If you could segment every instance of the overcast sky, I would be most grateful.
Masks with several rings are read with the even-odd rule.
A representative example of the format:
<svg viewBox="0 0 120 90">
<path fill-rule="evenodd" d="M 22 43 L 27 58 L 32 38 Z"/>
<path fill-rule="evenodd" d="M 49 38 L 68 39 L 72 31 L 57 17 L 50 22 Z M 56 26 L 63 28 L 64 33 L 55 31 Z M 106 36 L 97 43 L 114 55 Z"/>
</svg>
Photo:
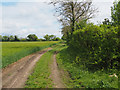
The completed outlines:
<svg viewBox="0 0 120 90">
<path fill-rule="evenodd" d="M 20 37 L 27 37 L 28 34 L 35 34 L 40 38 L 44 36 L 46 34 L 53 34 L 59 37 L 61 37 L 61 35 L 60 31 L 61 31 L 60 27 L 61 27 L 55 16 L 53 16 L 54 12 L 54 7 L 43 2 L 46 2 L 46 0 L 41 0 L 43 1 L 38 0 L 2 0 L 2 3 L 0 3 L 0 10 L 2 14 L 0 14 L 0 29 L 0 34 L 5 35 L 18 35 Z M 94 0 L 93 4 L 94 6 L 94 7 L 98 8 L 98 12 L 99 11 L 96 15 L 91 21 L 96 24 L 98 23 L 96 22 L 101 22 L 105 19 L 103 18 L 110 18 L 111 12 L 110 13 L 111 9 L 109 8 L 113 5 L 113 1 L 115 0 L 103 0 L 97 1 L 99 0 Z M 9 3 L 7 2 L 9 1 Z"/>
</svg>

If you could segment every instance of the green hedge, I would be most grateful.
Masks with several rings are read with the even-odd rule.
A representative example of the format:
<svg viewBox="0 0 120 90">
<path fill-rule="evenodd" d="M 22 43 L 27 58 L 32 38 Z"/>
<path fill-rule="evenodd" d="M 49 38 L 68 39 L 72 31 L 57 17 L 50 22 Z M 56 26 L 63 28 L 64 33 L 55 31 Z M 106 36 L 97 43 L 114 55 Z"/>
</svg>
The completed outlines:
<svg viewBox="0 0 120 90">
<path fill-rule="evenodd" d="M 90 68 L 94 69 L 96 67 L 100 69 L 115 68 L 120 68 L 120 61 L 119 63 L 120 54 L 118 50 L 119 43 L 118 34 L 118 27 L 112 27 L 112 26 L 108 28 L 108 27 L 104 25 L 105 26 L 99 26 L 91 24 L 88 25 L 82 29 L 77 30 L 73 32 L 72 39 L 70 41 L 69 48 L 72 49 L 76 57 L 75 58 L 75 63 L 79 64 L 83 64 Z"/>
</svg>

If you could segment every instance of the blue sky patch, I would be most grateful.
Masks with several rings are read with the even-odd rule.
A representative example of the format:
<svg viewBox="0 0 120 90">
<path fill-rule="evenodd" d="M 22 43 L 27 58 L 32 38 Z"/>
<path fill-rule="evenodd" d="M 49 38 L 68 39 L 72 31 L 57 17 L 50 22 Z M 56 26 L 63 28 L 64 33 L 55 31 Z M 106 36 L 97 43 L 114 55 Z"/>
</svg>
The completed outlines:
<svg viewBox="0 0 120 90">
<path fill-rule="evenodd" d="M 17 4 L 17 2 L 2 2 L 0 5 L 2 4 L 2 6 L 13 6 Z"/>
</svg>

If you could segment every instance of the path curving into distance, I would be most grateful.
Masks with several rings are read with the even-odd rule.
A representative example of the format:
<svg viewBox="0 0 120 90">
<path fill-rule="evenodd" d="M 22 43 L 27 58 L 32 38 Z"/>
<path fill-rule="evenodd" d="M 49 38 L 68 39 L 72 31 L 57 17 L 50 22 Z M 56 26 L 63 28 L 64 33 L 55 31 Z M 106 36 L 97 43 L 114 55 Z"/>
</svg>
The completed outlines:
<svg viewBox="0 0 120 90">
<path fill-rule="evenodd" d="M 37 61 L 41 59 L 39 58 L 46 52 L 50 50 L 51 50 L 51 48 L 47 48 L 49 49 L 43 50 L 38 52 L 25 57 L 12 64 L 8 66 L 2 70 L 2 88 L 24 88 L 25 83 L 28 77 L 32 72 L 32 70 L 34 67 Z"/>
</svg>

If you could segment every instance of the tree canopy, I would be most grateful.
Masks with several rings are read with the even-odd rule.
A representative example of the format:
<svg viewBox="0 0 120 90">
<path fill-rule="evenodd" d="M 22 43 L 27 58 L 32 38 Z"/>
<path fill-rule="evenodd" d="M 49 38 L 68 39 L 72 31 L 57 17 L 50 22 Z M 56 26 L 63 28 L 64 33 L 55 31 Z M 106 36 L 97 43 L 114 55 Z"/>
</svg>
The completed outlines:
<svg viewBox="0 0 120 90">
<path fill-rule="evenodd" d="M 29 41 L 37 41 L 38 37 L 34 34 L 29 34 L 27 37 Z"/>
<path fill-rule="evenodd" d="M 61 38 L 54 36 L 56 35 L 50 35 L 46 34 L 44 37 L 45 40 L 48 41 L 59 41 L 60 39 Z"/>
<path fill-rule="evenodd" d="M 69 29 L 69 32 L 72 34 L 74 30 L 75 24 L 77 22 L 79 22 L 83 20 L 87 20 L 91 19 L 94 15 L 94 12 L 97 10 L 92 7 L 92 2 L 91 0 L 87 0 L 80 2 L 77 0 L 65 0 L 67 1 L 59 0 L 55 0 L 50 3 L 53 4 L 55 7 L 56 5 L 56 15 L 58 16 L 59 20 L 62 24 L 63 28 L 65 28 L 69 26 L 71 29 Z M 68 32 L 68 30 L 63 29 L 61 29 L 66 31 L 64 32 Z"/>
<path fill-rule="evenodd" d="M 120 25 L 120 1 L 117 1 L 112 4 L 114 4 L 112 8 L 111 6 L 111 14 L 113 25 Z"/>
</svg>

